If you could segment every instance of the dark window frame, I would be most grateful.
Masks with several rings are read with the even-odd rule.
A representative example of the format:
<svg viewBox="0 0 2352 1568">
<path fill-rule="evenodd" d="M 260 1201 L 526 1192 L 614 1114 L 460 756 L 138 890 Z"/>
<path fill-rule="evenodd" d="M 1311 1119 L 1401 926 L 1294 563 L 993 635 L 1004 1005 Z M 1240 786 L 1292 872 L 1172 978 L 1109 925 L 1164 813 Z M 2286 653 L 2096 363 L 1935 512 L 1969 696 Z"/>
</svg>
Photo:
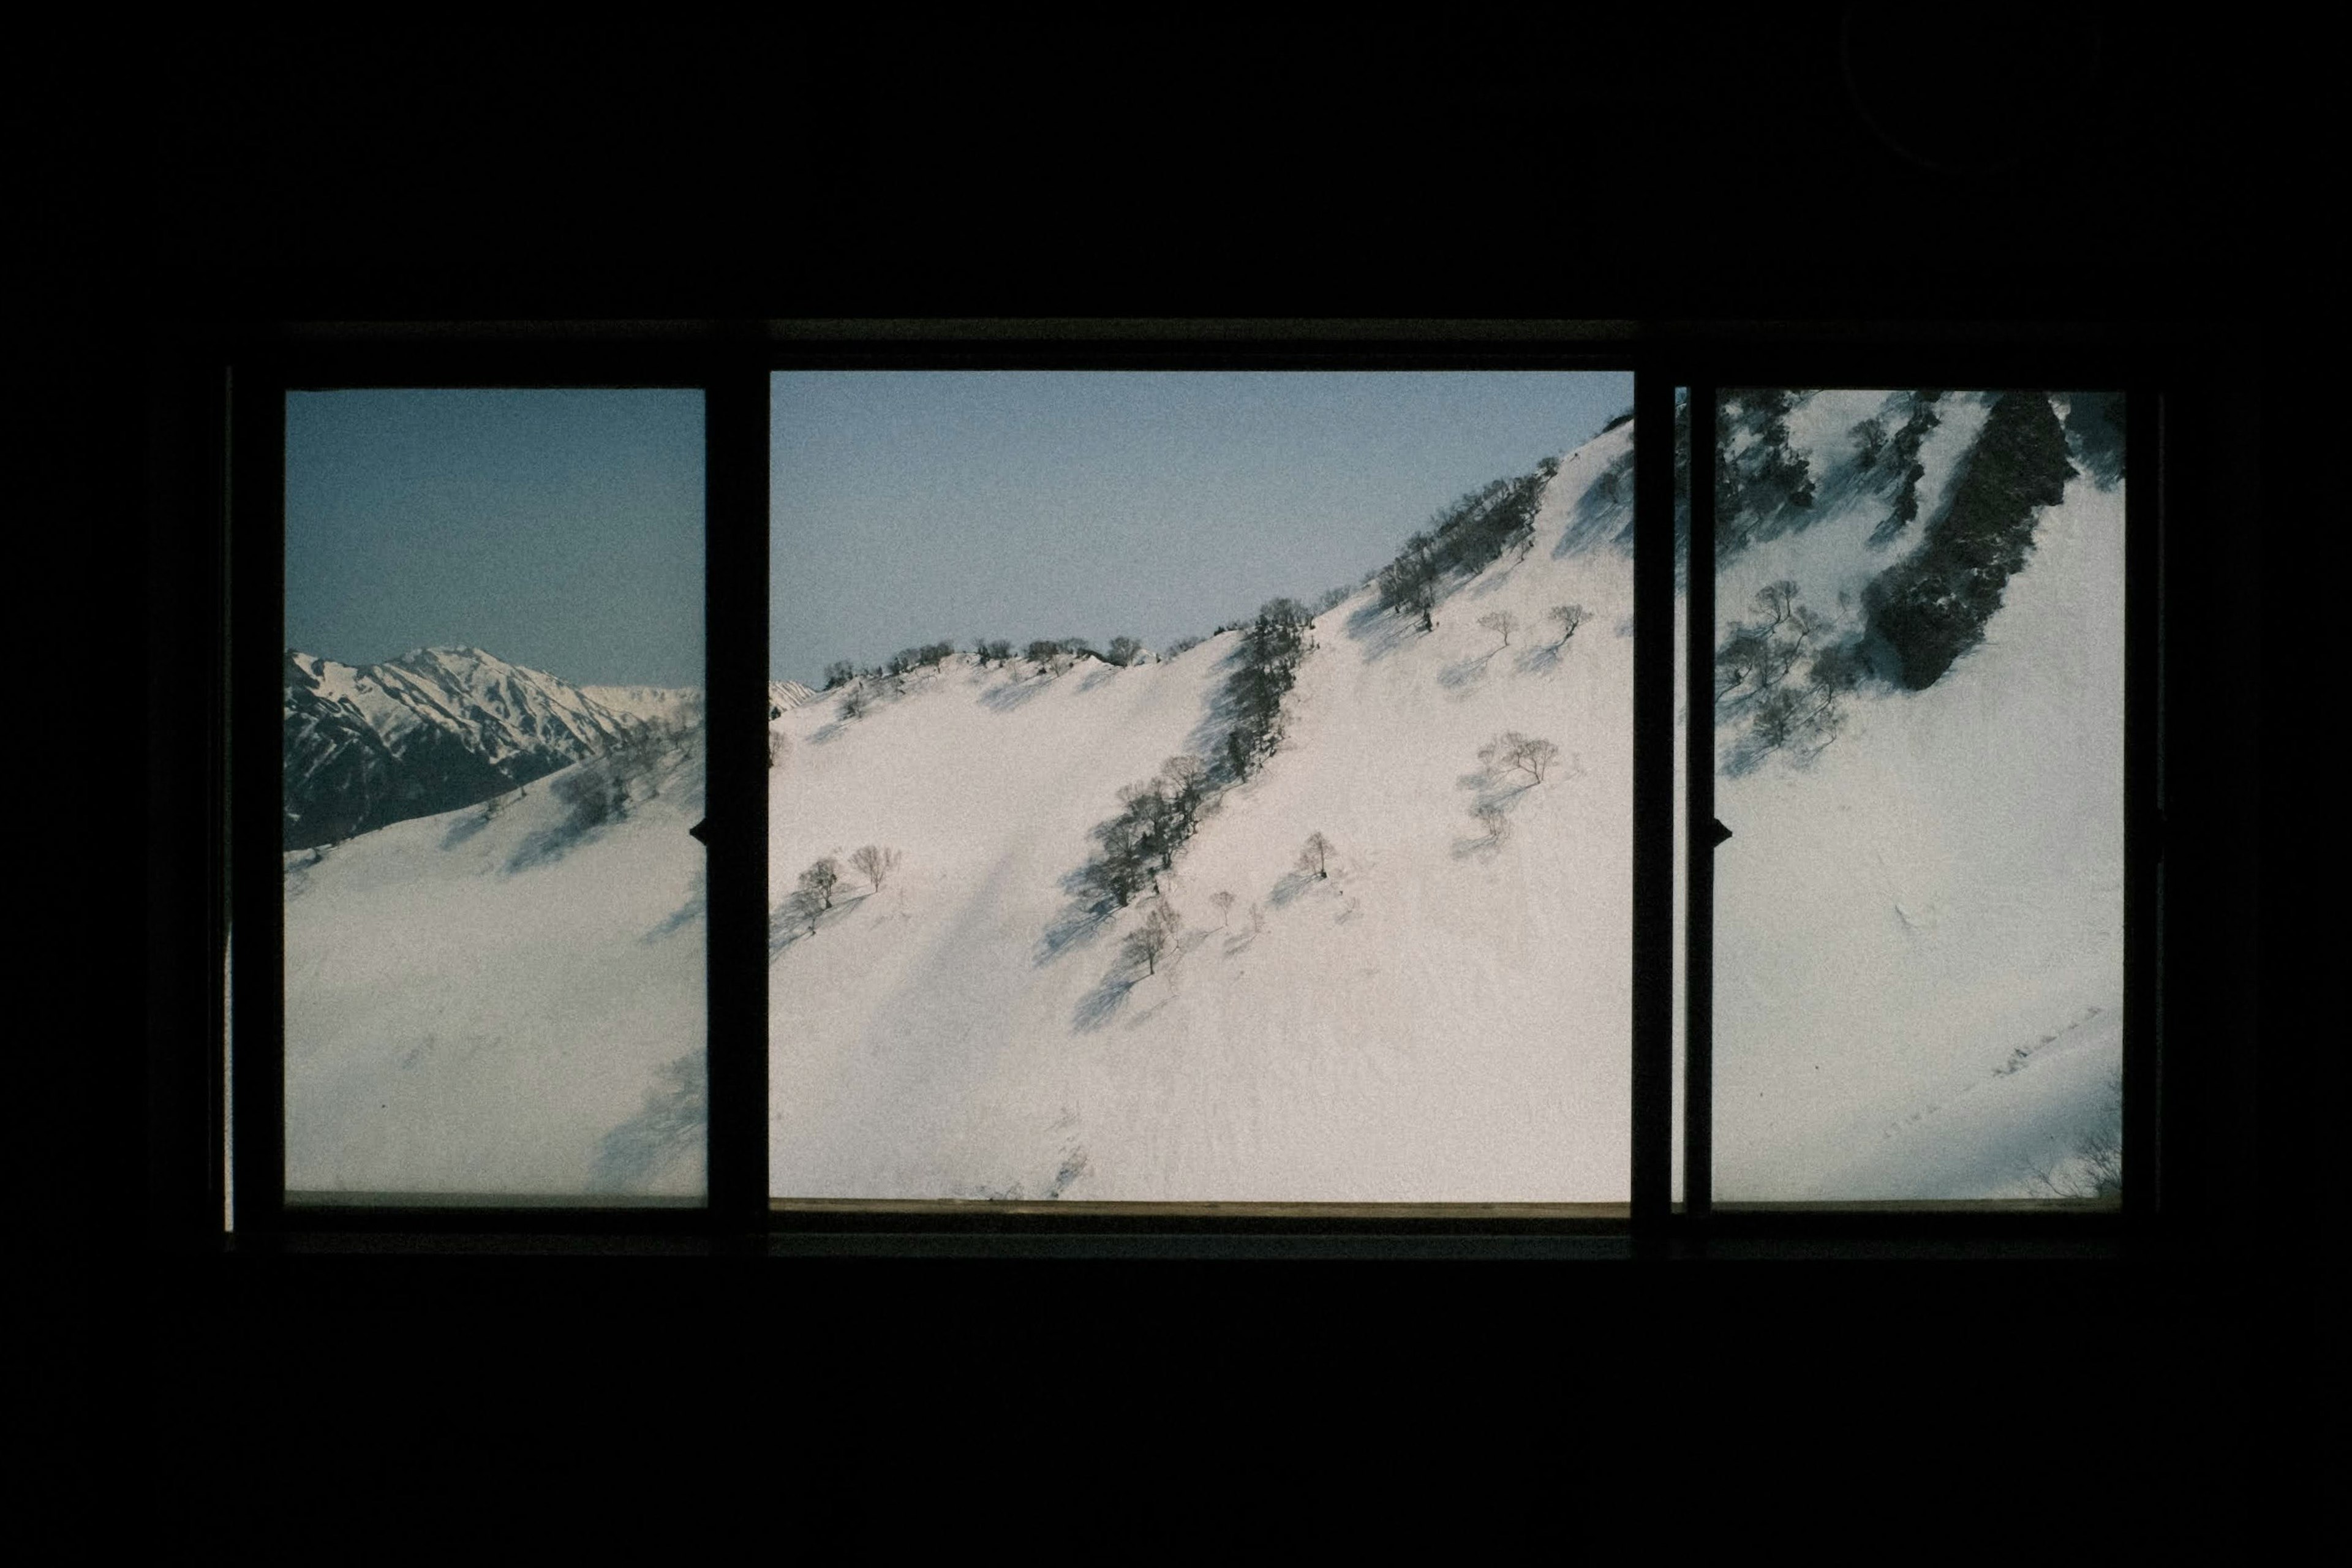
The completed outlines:
<svg viewBox="0 0 2352 1568">
<path fill-rule="evenodd" d="M 1114 1212 L 1001 1205 L 776 1211 L 765 1194 L 764 860 L 741 879 L 713 878 L 712 1203 L 696 1211 L 521 1206 L 287 1211 L 280 1194 L 241 1181 L 234 1240 L 183 1235 L 181 1244 L 252 1249 L 589 1247 L 929 1255 L 1410 1256 L 1621 1256 L 1654 1253 L 2049 1249 L 2111 1257 L 2135 1247 L 2211 1244 L 2214 1167 L 2229 1165 L 2232 1141 L 2193 1104 L 2167 1097 L 2157 972 L 2166 951 L 2188 940 L 2162 927 L 2165 784 L 2163 638 L 2165 516 L 2178 460 L 2173 411 L 2226 345 L 2147 329 L 2052 328 L 1957 335 L 1922 329 L 1514 325 L 1150 324 L 875 322 L 725 333 L 585 329 L 519 334 L 456 327 L 373 334 L 298 329 L 201 345 L 193 355 L 199 427 L 217 414 L 227 459 L 196 478 L 191 509 L 213 512 L 226 624 L 216 710 L 238 773 L 216 760 L 206 782 L 231 807 L 236 861 L 212 847 L 214 886 L 231 889 L 240 931 L 268 931 L 281 906 L 277 868 L 274 706 L 282 595 L 282 393 L 314 385 L 700 385 L 710 445 L 709 671 L 764 681 L 768 374 L 774 369 L 867 364 L 902 367 L 1633 368 L 1640 430 L 1664 433 L 1675 385 L 2121 387 L 2127 393 L 2132 484 L 2127 490 L 2126 1184 L 2123 1212 L 2047 1212 L 2010 1205 L 1713 1209 L 1699 1179 L 1685 1206 L 1667 1202 L 1670 971 L 1658 856 L 1671 868 L 1671 731 L 1657 732 L 1659 679 L 1671 690 L 1671 623 L 1647 616 L 1637 642 L 1635 1175 L 1624 1219 L 1511 1208 L 1137 1206 Z M 282 1057 L 247 1049 L 236 1067 L 238 1166 L 248 1173 L 282 1163 Z M 276 1037 L 280 963 L 274 941 L 240 940 L 236 955 L 240 1033 Z M 730 753 L 713 726 L 713 841 L 764 795 L 764 758 Z M 218 1082 L 197 1103 L 182 1063 L 159 1142 L 184 1151 L 199 1110 L 213 1140 L 211 1215 L 218 1219 Z M 1641 441 L 1637 487 L 1645 543 L 1670 524 L 1670 444 Z M 2200 1150 L 2205 1191 L 2175 1194 L 2170 1152 Z M 160 1195 L 174 1214 L 198 1214 L 183 1165 Z M 1673 552 L 1646 548 L 1649 604 Z M 727 710 L 728 691 L 710 686 L 711 711 Z M 2174 969 L 2175 988 L 2210 979 Z"/>
</svg>

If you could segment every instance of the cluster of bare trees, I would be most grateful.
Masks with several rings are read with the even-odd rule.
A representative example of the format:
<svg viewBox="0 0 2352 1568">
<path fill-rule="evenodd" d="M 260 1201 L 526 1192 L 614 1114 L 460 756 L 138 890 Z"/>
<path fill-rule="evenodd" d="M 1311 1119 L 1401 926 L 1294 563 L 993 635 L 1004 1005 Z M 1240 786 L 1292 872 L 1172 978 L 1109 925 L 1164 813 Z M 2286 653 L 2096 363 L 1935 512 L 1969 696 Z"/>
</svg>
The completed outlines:
<svg viewBox="0 0 2352 1568">
<path fill-rule="evenodd" d="M 1532 543 L 1534 518 L 1547 484 L 1558 471 L 1559 458 L 1547 457 L 1531 474 L 1495 481 L 1465 495 L 1433 517 L 1429 527 L 1409 538 L 1398 556 L 1375 576 L 1382 609 L 1419 618 L 1423 631 L 1433 630 L 1433 609 L 1449 576 L 1471 576 L 1515 545 L 1524 552 Z"/>
<path fill-rule="evenodd" d="M 1499 848 L 1508 838 L 1510 826 L 1508 813 L 1515 796 L 1543 783 L 1559 761 L 1559 748 L 1549 740 L 1508 730 L 1498 735 L 1476 752 L 1485 773 L 1472 781 L 1481 788 L 1469 811 L 1488 847 Z"/>
<path fill-rule="evenodd" d="M 1177 950 L 1183 927 L 1181 916 L 1164 895 L 1152 904 L 1140 925 L 1122 940 L 1121 952 L 1129 963 L 1143 964 L 1147 977 L 1156 973 L 1157 965 Z M 1295 866 L 1297 871 L 1319 879 L 1327 878 L 1339 851 L 1331 840 L 1318 829 L 1307 836 Z M 1236 900 L 1232 891 L 1221 889 L 1211 896 L 1210 902 L 1218 913 L 1220 931 L 1227 925 Z M 1250 911 L 1253 929 L 1257 928 L 1261 916 L 1256 905 Z"/>
<path fill-rule="evenodd" d="M 1225 737 L 1223 766 L 1235 782 L 1247 776 L 1278 746 L 1283 737 L 1282 704 L 1307 654 L 1313 650 L 1313 615 L 1297 601 L 1283 596 L 1268 602 L 1244 632 L 1223 695 L 1234 716 Z"/>
<path fill-rule="evenodd" d="M 1790 748 L 1811 752 L 1826 744 L 1843 725 L 1841 700 L 1859 683 L 1864 667 L 1852 644 L 1833 641 L 1831 623 L 1801 604 L 1797 584 L 1783 579 L 1762 587 L 1753 600 L 1762 617 L 1732 626 L 1717 643 L 1716 702 L 1719 714 L 1749 721 L 1746 750 L 1755 753 Z M 1797 679 L 1799 666 L 1807 667 L 1803 679 Z"/>
<path fill-rule="evenodd" d="M 821 858 L 799 874 L 794 890 L 783 900 L 779 912 L 784 923 L 803 928 L 808 935 L 814 935 L 823 916 L 834 908 L 845 878 L 840 861 L 829 856 Z M 869 883 L 869 891 L 879 891 L 902 858 L 898 849 L 868 844 L 853 852 L 849 858 L 851 867 Z"/>
<path fill-rule="evenodd" d="M 1564 647 L 1587 617 L 1587 612 L 1581 605 L 1564 604 L 1553 605 L 1544 612 L 1543 620 L 1559 628 L 1559 637 L 1549 647 L 1554 650 Z M 1509 647 L 1513 635 L 1522 628 L 1519 619 L 1508 610 L 1496 610 L 1478 616 L 1479 626 L 1500 637 L 1500 649 Z"/>
<path fill-rule="evenodd" d="M 1100 849 L 1080 874 L 1086 884 L 1123 909 L 1147 890 L 1157 890 L 1159 874 L 1172 868 L 1173 857 L 1195 830 L 1211 800 L 1209 772 L 1199 757 L 1182 753 L 1169 758 L 1157 776 L 1120 789 L 1121 812 L 1093 830 Z"/>
</svg>

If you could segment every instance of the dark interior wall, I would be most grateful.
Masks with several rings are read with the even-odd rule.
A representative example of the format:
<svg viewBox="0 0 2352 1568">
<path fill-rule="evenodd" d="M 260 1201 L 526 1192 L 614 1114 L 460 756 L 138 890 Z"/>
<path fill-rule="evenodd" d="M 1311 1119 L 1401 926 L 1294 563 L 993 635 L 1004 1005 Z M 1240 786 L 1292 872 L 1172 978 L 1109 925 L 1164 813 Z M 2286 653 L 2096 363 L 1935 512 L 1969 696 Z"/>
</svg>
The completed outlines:
<svg viewBox="0 0 2352 1568">
<path fill-rule="evenodd" d="M 2217 731 L 2178 781 L 2215 823 L 2244 811 L 2290 829 L 2296 616 L 2262 616 L 2296 574 L 2273 527 L 2277 345 L 2303 340 L 2321 270 L 2305 219 L 2314 152 L 2288 117 L 2291 40 L 2210 37 L 2116 16 L 2051 43 L 2028 12 L 1985 13 L 1993 47 L 1851 29 L 1838 7 L 1688 27 L 1637 22 L 1489 36 L 1192 37 L 1081 63 L 982 70 L 954 30 L 847 46 L 714 37 L 585 54 L 565 44 L 210 34 L 131 66 L 103 50 L 35 75 L 26 206 L 28 516 L 58 520 L 80 675 L 117 695 L 126 721 L 89 805 L 110 880 L 73 856 L 40 953 L 79 1001 L 32 1186 L 39 1211 L 69 1216 L 32 1270 L 55 1355 L 36 1374 L 77 1433 L 152 1468 L 229 1458 L 252 1479 L 417 1444 L 460 1460 L 556 1453 L 582 1429 L 835 1430 L 927 1455 L 1011 1429 L 1011 1460 L 1083 1457 L 1107 1426 L 1163 1456 L 1193 1417 L 1291 1423 L 1301 1443 L 1493 1437 L 1532 1406 L 1561 1451 L 1591 1449 L 1569 1411 L 1648 1434 L 1662 1411 L 1753 1429 L 1771 1412 L 1840 1465 L 1896 1467 L 1903 1449 L 1958 1467 L 1980 1436 L 2085 1408 L 2092 1436 L 2016 1466 L 2093 1468 L 2150 1497 L 2194 1474 L 2228 1491 L 2302 1369 L 2294 1345 L 2311 1310 L 2273 1260 L 2294 1232 L 2295 1139 L 2261 1136 L 2263 1107 L 2293 1101 L 2309 1047 L 2293 1036 L 2294 930 L 2262 893 L 2258 837 L 2199 839 L 2181 877 L 2242 984 L 2210 994 L 2201 1026 L 2237 1033 L 2254 1059 L 2195 1086 L 2217 1106 L 2205 1191 L 2218 1210 L 2253 1151 L 2263 1200 L 2236 1254 L 2176 1268 L 1712 1266 L 1625 1278 L 1564 1265 L 667 1265 L 577 1260 L 223 1260 L 159 1256 L 141 1237 L 184 1214 L 193 1148 L 173 1121 L 193 1058 L 142 1043 L 204 1037 L 210 981 L 182 935 L 212 895 L 192 854 L 218 813 L 192 766 L 217 728 L 199 703 L 217 614 L 203 563 L 213 389 L 184 334 L 218 321 L 1108 314 L 2172 322 L 2215 388 L 2191 414 L 2216 442 L 2180 490 L 2230 547 L 2193 586 L 2253 663 L 2180 669 Z"/>
</svg>

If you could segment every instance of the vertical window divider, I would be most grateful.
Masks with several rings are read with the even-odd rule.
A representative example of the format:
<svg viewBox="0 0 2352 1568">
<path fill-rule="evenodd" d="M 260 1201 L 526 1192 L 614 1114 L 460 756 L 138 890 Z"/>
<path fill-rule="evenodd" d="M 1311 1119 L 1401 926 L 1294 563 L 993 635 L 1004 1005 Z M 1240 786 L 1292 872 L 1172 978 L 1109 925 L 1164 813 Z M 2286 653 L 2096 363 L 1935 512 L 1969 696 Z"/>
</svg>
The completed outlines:
<svg viewBox="0 0 2352 1568">
<path fill-rule="evenodd" d="M 753 348 L 716 355 L 706 390 L 706 626 L 708 973 L 708 1219 L 718 1242 L 755 1247 L 767 1224 L 767 783 L 766 720 L 769 622 L 769 374 L 764 358 Z"/>
<path fill-rule="evenodd" d="M 2145 1229 L 2163 1213 L 2163 1021 L 2160 1009 L 2165 826 L 2162 603 L 2168 479 L 2164 403 L 2160 388 L 2136 378 L 2126 387 L 2125 584 L 2125 865 L 2123 1207 L 2127 1226 Z"/>
<path fill-rule="evenodd" d="M 1718 386 L 1696 377 L 1687 382 L 1690 411 L 1689 507 L 1686 609 L 1688 615 L 1685 819 L 1681 826 L 1685 844 L 1684 1179 L 1685 1210 L 1695 1228 L 1701 1229 L 1711 1210 L 1712 1134 L 1713 857 L 1715 847 L 1714 646 L 1715 629 L 1715 464 Z"/>
<path fill-rule="evenodd" d="M 258 357 L 232 367 L 227 513 L 230 572 L 227 756 L 234 1125 L 235 1231 L 240 1248 L 268 1248 L 277 1242 L 284 1226 L 284 910 L 280 870 L 282 716 L 278 705 L 258 698 L 282 678 L 286 380 L 279 366 Z"/>
<path fill-rule="evenodd" d="M 1673 1150 L 1673 1047 L 1675 521 L 1673 465 L 1673 377 L 1652 359 L 1636 369 L 1634 630 L 1633 973 L 1632 982 L 1632 1235 L 1638 1255 L 1662 1241 L 1670 1221 Z"/>
</svg>

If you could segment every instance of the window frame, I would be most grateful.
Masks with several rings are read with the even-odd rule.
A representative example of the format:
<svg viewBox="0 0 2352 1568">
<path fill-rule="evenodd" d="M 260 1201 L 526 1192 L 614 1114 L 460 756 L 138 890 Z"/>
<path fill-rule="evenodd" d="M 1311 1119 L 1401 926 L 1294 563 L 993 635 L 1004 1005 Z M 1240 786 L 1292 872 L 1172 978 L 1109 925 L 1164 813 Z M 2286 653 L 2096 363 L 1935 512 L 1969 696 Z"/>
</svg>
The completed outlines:
<svg viewBox="0 0 2352 1568">
<path fill-rule="evenodd" d="M 1176 1256 L 1637 1256 L 1831 1247 L 1857 1253 L 2033 1247 L 2112 1257 L 2127 1242 L 2193 1240 L 2201 1206 L 2168 1201 L 2168 1149 L 2212 1140 L 2166 1100 L 2158 971 L 2164 951 L 2163 574 L 2171 407 L 2185 360 L 2163 335 L 2121 329 L 2016 329 L 2001 338 L 1898 327 L 1794 329 L 1701 324 L 1118 323 L 771 322 L 758 334 L 572 327 L 528 340 L 466 325 L 373 334 L 311 328 L 215 342 L 198 352 L 226 438 L 216 536 L 224 615 L 217 708 L 227 752 L 208 769 L 239 851 L 212 846 L 218 956 L 231 910 L 243 934 L 234 956 L 238 1030 L 277 1041 L 277 1050 L 240 1052 L 235 1072 L 238 1168 L 282 1168 L 282 973 L 276 782 L 278 714 L 254 694 L 276 689 L 282 619 L 284 393 L 306 385 L 695 385 L 704 390 L 708 451 L 707 688 L 713 714 L 764 698 L 767 605 L 767 417 L 770 372 L 810 368 L 1625 368 L 1636 374 L 1638 602 L 1672 597 L 1671 440 L 1674 388 L 1759 385 L 2120 387 L 2127 395 L 2126 733 L 2126 1189 L 2121 1211 L 1976 1202 L 1957 1205 L 1712 1205 L 1703 1168 L 1686 1172 L 1687 1201 L 1671 1201 L 1671 947 L 1673 834 L 1702 824 L 1696 787 L 1685 823 L 1672 820 L 1672 620 L 1643 616 L 1636 644 L 1634 1161 L 1633 1201 L 1619 1216 L 1515 1205 L 774 1205 L 766 1194 L 765 863 L 711 873 L 711 1202 L 688 1211 L 568 1205 L 288 1209 L 280 1184 L 240 1183 L 233 1234 L 211 1243 L 241 1250 L 467 1247 L 762 1250 L 778 1254 Z M 765 765 L 755 743 L 726 748 L 712 726 L 712 842 L 723 844 L 765 799 Z M 217 1049 L 204 1111 L 218 1151 L 220 1089 Z M 1712 448 L 1694 452 L 1694 511 L 1702 497 Z M 212 1215 L 220 1215 L 218 1157 L 212 1158 Z M 1687 1147 L 1695 1163 L 1708 1147 L 1703 1125 Z"/>
</svg>

